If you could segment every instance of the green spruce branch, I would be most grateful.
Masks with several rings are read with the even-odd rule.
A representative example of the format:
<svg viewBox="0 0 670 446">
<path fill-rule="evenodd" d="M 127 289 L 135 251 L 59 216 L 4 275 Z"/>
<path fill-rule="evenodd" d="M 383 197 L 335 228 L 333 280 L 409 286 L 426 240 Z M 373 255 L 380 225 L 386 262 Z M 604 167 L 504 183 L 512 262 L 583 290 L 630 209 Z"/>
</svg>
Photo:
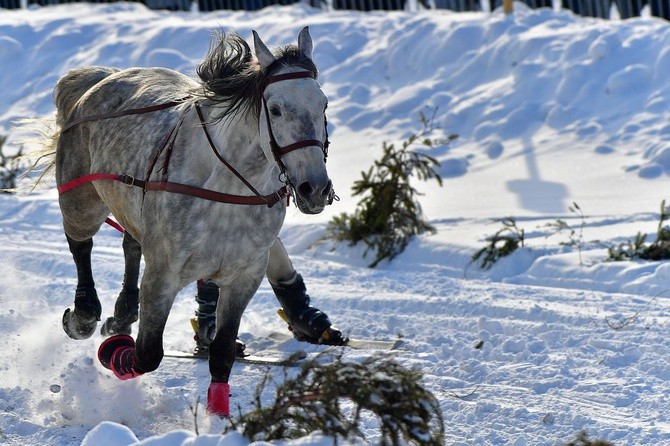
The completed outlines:
<svg viewBox="0 0 670 446">
<path fill-rule="evenodd" d="M 433 139 L 430 135 L 435 130 L 432 124 L 436 111 L 429 117 L 420 112 L 419 120 L 423 127 L 420 132 L 413 134 L 398 147 L 394 144 L 383 143 L 383 151 L 381 159 L 375 161 L 373 166 L 361 173 L 362 178 L 356 181 L 352 188 L 352 195 L 362 197 L 352 215 L 343 213 L 331 220 L 327 227 L 330 237 L 338 241 L 348 241 L 352 246 L 362 241 L 366 246 L 364 257 L 371 250 L 375 252 L 375 260 L 368 266 L 375 267 L 383 260 L 391 260 L 404 250 L 413 236 L 436 230 L 425 220 L 417 197 L 422 195 L 411 183 L 412 178 L 422 181 L 434 180 L 442 187 L 442 178 L 436 169 L 441 165 L 436 159 L 424 153 L 414 152 L 413 147 L 420 146 L 431 148 L 439 144 L 447 144 L 457 136 L 452 135 L 445 139 Z"/>
<path fill-rule="evenodd" d="M 21 174 L 25 169 L 24 163 L 20 160 L 23 153 L 23 149 L 22 145 L 14 155 L 9 155 L 4 152 L 5 144 L 7 140 L 7 135 L 0 135 L 0 192 L 5 193 L 13 193 L 17 185 L 17 181 Z"/>
<path fill-rule="evenodd" d="M 301 438 L 315 431 L 320 431 L 327 436 L 345 439 L 365 438 L 361 425 L 363 416 L 371 414 L 376 416 L 381 439 L 379 445 L 402 445 L 443 446 L 445 431 L 439 403 L 433 394 L 426 390 L 420 383 L 423 375 L 418 370 L 405 368 L 393 360 L 380 356 L 371 357 L 362 362 L 346 362 L 339 357 L 327 364 L 323 364 L 318 357 L 303 364 L 298 375 L 278 386 L 271 406 L 263 407 L 260 396 L 270 379 L 268 375 L 257 388 L 253 411 L 240 415 L 232 424 L 230 429 L 240 429 L 247 438 L 253 441 L 266 441 Z"/>
</svg>

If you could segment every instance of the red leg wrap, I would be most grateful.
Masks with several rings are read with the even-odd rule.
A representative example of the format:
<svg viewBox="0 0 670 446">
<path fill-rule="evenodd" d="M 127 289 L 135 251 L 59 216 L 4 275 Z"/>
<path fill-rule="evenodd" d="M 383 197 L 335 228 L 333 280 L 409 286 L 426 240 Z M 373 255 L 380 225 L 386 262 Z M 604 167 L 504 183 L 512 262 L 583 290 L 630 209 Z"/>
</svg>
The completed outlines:
<svg viewBox="0 0 670 446">
<path fill-rule="evenodd" d="M 208 392 L 208 396 L 207 409 L 209 413 L 223 417 L 230 417 L 230 410 L 229 406 L 230 402 L 230 387 L 228 383 L 211 382 Z"/>
<path fill-rule="evenodd" d="M 134 356 L 135 352 L 135 343 L 132 337 L 125 335 L 117 335 L 109 338 L 104 341 L 99 348 L 98 353 L 98 358 L 103 366 L 111 370 L 120 379 L 125 380 L 140 376 L 142 373 L 135 370 Z"/>
<path fill-rule="evenodd" d="M 134 357 L 135 349 L 130 347 L 120 347 L 112 353 L 111 369 L 118 378 L 122 380 L 128 380 L 144 374 L 135 370 Z"/>
</svg>

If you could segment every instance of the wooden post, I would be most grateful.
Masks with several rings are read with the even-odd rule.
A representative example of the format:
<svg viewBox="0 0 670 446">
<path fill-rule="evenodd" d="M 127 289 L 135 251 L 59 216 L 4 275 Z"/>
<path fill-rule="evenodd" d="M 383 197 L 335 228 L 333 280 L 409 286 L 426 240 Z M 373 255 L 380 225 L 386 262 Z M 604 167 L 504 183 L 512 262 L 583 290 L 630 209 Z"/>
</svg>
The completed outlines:
<svg viewBox="0 0 670 446">
<path fill-rule="evenodd" d="M 512 13 L 513 11 L 513 0 L 503 0 L 503 10 L 506 15 Z"/>
</svg>

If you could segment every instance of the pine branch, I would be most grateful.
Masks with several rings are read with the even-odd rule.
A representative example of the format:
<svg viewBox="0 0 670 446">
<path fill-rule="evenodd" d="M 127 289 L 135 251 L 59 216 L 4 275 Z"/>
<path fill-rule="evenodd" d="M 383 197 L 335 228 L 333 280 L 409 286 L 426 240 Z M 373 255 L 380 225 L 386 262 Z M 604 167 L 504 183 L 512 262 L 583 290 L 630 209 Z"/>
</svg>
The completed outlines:
<svg viewBox="0 0 670 446">
<path fill-rule="evenodd" d="M 429 117 L 421 113 L 420 118 L 423 128 L 420 132 L 409 136 L 399 147 L 383 141 L 382 148 L 382 156 L 366 171 L 361 172 L 361 179 L 355 181 L 352 190 L 352 195 L 361 197 L 353 214 L 342 214 L 332 219 L 328 225 L 328 231 L 331 237 L 338 241 L 347 241 L 353 245 L 361 242 L 365 243 L 364 257 L 371 251 L 375 251 L 375 258 L 368 266 L 374 267 L 384 260 L 390 261 L 404 251 L 412 237 L 427 232 L 434 232 L 434 227 L 424 220 L 422 209 L 417 198 L 422 195 L 410 182 L 414 178 L 422 181 L 435 180 L 442 187 L 442 179 L 437 170 L 440 165 L 436 159 L 428 155 L 410 150 L 417 145 L 431 148 L 445 141 L 431 138 L 429 134 L 434 130 L 433 121 L 436 111 Z M 446 144 L 456 137 L 450 136 Z"/>
<path fill-rule="evenodd" d="M 401 438 L 410 445 L 439 446 L 444 438 L 444 424 L 437 399 L 420 385 L 421 373 L 416 370 L 405 368 L 392 360 L 377 355 L 361 363 L 345 362 L 340 357 L 326 365 L 322 364 L 319 357 L 304 364 L 296 377 L 287 380 L 277 388 L 274 403 L 269 407 L 262 407 L 257 396 L 255 410 L 239 417 L 239 424 L 244 426 L 242 431 L 250 439 L 268 441 L 285 438 L 298 438 L 317 430 L 335 438 L 365 438 L 360 426 L 362 413 L 370 413 L 377 416 L 382 444 L 398 444 Z M 259 388 L 257 394 L 264 390 Z"/>
</svg>

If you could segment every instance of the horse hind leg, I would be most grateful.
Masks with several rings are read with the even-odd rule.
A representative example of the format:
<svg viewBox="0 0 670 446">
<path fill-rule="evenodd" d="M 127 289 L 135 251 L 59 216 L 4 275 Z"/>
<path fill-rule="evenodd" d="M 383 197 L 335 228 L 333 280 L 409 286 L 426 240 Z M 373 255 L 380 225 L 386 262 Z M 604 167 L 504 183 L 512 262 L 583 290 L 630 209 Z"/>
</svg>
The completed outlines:
<svg viewBox="0 0 670 446">
<path fill-rule="evenodd" d="M 101 315 L 101 305 L 97 295 L 93 278 L 91 262 L 91 254 L 93 246 L 93 237 L 100 227 L 109 213 L 109 209 L 99 198 L 92 185 L 86 184 L 75 190 L 59 196 L 59 202 L 63 219 L 64 232 L 76 267 L 77 275 L 77 286 L 75 294 L 75 310 L 66 309 L 62 319 L 63 329 L 70 338 L 78 340 L 90 338 L 94 332 Z"/>
<path fill-rule="evenodd" d="M 62 319 L 63 329 L 70 338 L 79 340 L 90 338 L 95 330 L 97 323 L 100 319 L 102 308 L 96 292 L 92 274 L 91 261 L 91 255 L 93 244 L 93 239 L 89 238 L 82 241 L 78 241 L 66 235 L 67 241 L 76 266 L 78 282 L 75 294 L 75 310 L 66 309 Z"/>
<path fill-rule="evenodd" d="M 141 246 L 128 232 L 124 232 L 123 245 L 125 264 L 125 269 L 123 285 L 122 289 L 117 299 L 115 306 L 114 316 L 107 319 L 101 328 L 101 334 L 106 337 L 118 334 L 123 334 L 130 335 L 132 330 L 131 325 L 138 320 L 139 298 L 139 290 L 138 286 L 141 257 Z"/>
</svg>

